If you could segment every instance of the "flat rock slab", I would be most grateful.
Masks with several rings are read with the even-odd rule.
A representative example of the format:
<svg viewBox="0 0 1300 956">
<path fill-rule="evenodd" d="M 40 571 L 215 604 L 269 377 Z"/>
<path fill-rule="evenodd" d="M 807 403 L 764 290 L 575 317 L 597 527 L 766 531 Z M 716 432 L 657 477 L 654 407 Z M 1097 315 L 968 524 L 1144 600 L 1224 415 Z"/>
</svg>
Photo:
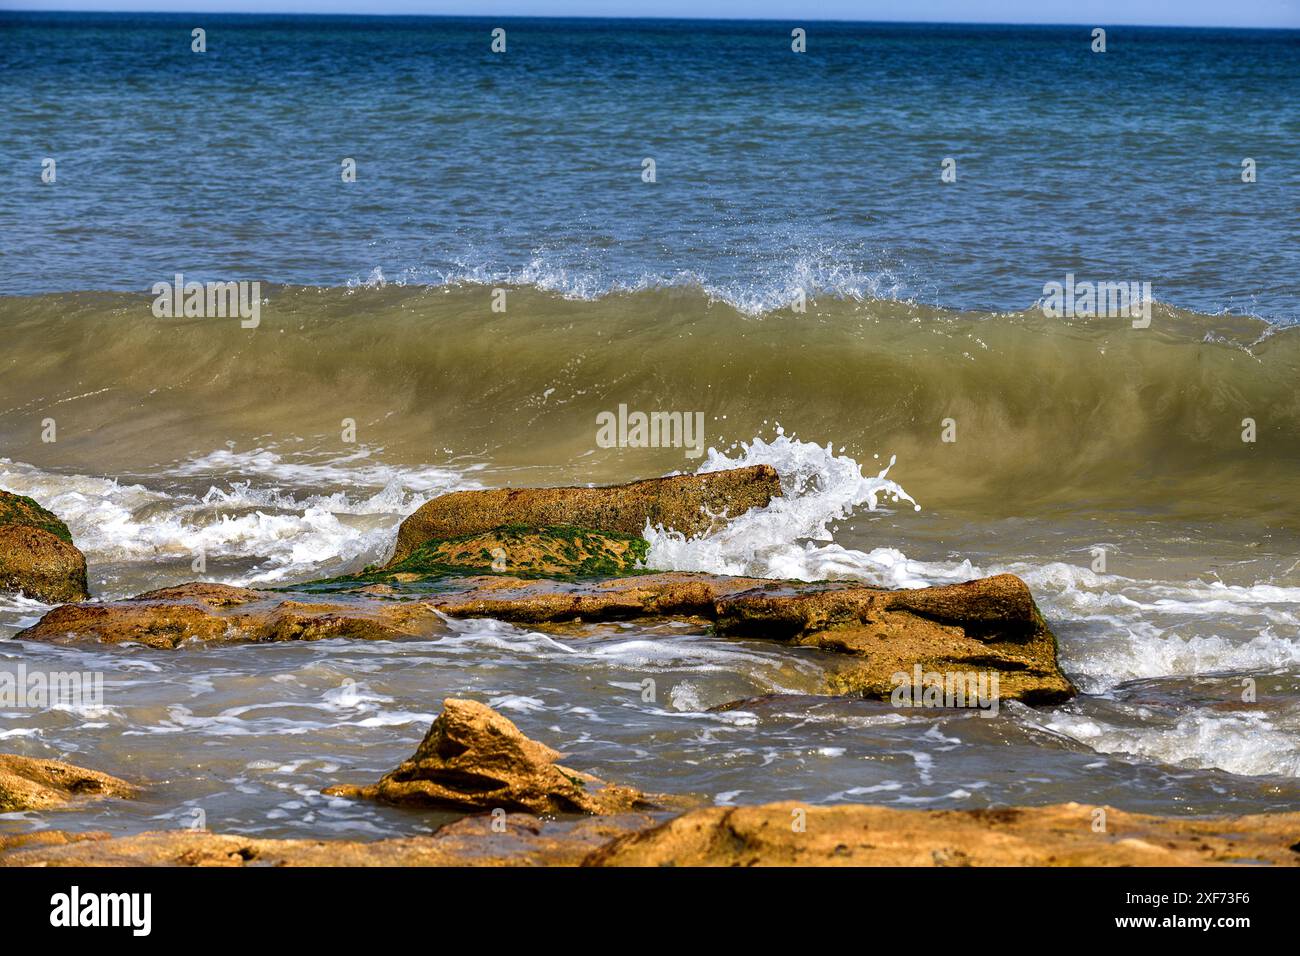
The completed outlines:
<svg viewBox="0 0 1300 956">
<path fill-rule="evenodd" d="M 1076 691 L 1057 665 L 1056 641 L 1023 582 L 1012 574 L 923 589 L 886 590 L 844 582 L 807 583 L 675 572 L 581 582 L 480 576 L 457 579 L 439 591 L 405 592 L 391 584 L 373 583 L 347 592 L 268 592 L 210 584 L 193 584 L 146 593 L 126 601 L 64 605 L 16 636 L 23 640 L 53 641 L 92 638 L 107 643 L 133 641 L 170 650 L 189 640 L 225 643 L 333 638 L 390 639 L 441 634 L 441 617 L 488 617 L 531 626 L 668 618 L 693 619 L 724 637 L 764 638 L 843 653 L 844 664 L 831 679 L 830 691 L 890 700 L 904 675 L 996 675 L 998 699 L 1045 705 L 1070 698 Z"/>
<path fill-rule="evenodd" d="M 900 809 L 852 804 L 822 807 L 779 803 L 748 807 L 717 807 L 690 811 L 666 821 L 642 813 L 550 821 L 521 813 L 495 820 L 486 814 L 460 820 L 426 836 L 365 842 L 333 840 L 275 840 L 183 830 L 157 831 L 126 837 L 53 831 L 0 838 L 0 866 L 841 866 L 1125 866 L 1300 865 L 1300 853 L 1293 849 L 1300 826 L 1300 812 L 1203 819 L 1144 816 L 1106 807 L 1106 830 L 1098 833 L 1092 825 L 1097 808 L 1073 803 L 1040 807 L 950 811 Z M 802 814 L 803 830 L 794 829 L 796 814 Z"/>
<path fill-rule="evenodd" d="M 1105 831 L 1094 829 L 1096 807 L 1073 803 L 1040 807 L 947 811 L 914 810 L 858 805 L 811 807 L 792 802 L 760 806 L 693 810 L 656 827 L 616 839 L 587 858 L 585 865 L 616 866 L 1193 866 L 1243 864 L 1300 865 L 1296 838 L 1300 831 L 1300 812 L 1209 819 L 1145 816 L 1105 807 Z"/>
<path fill-rule="evenodd" d="M 0 754 L 0 813 L 54 809 L 66 806 L 77 800 L 107 797 L 133 798 L 138 794 L 137 788 L 127 782 L 112 776 L 59 761 L 6 754 Z"/>
<path fill-rule="evenodd" d="M 431 835 L 364 842 L 336 840 L 266 839 L 182 829 L 149 832 L 116 838 L 104 833 L 69 834 L 57 831 L 0 839 L 0 867 L 43 866 L 47 867 L 174 866 L 187 867 L 300 866 L 576 866 L 593 851 L 618 836 L 654 825 L 656 818 L 641 814 L 554 821 L 525 814 L 510 814 L 495 821 L 489 814 L 472 817 L 444 826 Z"/>
</svg>

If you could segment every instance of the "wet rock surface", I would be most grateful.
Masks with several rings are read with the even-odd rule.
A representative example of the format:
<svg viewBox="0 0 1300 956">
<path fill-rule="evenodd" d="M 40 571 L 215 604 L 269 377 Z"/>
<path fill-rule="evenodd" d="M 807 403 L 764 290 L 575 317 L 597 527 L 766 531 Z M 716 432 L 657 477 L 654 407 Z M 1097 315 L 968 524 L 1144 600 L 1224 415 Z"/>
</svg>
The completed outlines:
<svg viewBox="0 0 1300 956">
<path fill-rule="evenodd" d="M 560 753 L 523 735 L 510 720 L 478 701 L 445 699 L 444 708 L 413 756 L 372 786 L 333 786 L 324 791 L 327 795 L 380 800 L 391 804 L 471 811 L 480 810 L 550 814 L 578 813 L 603 815 L 655 807 L 653 800 L 631 788 L 608 784 L 591 775 L 559 765 Z"/>
<path fill-rule="evenodd" d="M 0 491 L 0 592 L 19 592 L 28 597 L 47 603 L 84 600 L 88 597 L 86 559 L 74 544 L 66 525 L 56 516 L 29 497 Z"/>
<path fill-rule="evenodd" d="M 507 489 L 456 492 L 430 500 L 401 523 L 391 566 L 408 557 L 420 544 L 478 534 L 506 526 L 541 528 L 559 526 L 639 536 L 647 525 L 669 527 L 689 536 L 699 535 L 751 509 L 765 506 L 782 493 L 778 474 L 770 465 L 758 465 L 725 471 L 642 480 L 622 485 L 592 488 L 582 487 Z"/>
<path fill-rule="evenodd" d="M 1105 831 L 1095 829 L 1096 808 L 1075 803 L 1038 807 L 951 811 L 904 810 L 864 805 L 805 807 L 793 802 L 750 807 L 719 807 L 690 811 L 661 825 L 616 839 L 587 858 L 584 865 L 605 866 L 1192 866 L 1241 864 L 1300 865 L 1295 836 L 1300 832 L 1300 813 L 1257 815 L 1206 820 L 1138 815 L 1105 807 Z"/>
<path fill-rule="evenodd" d="M 0 753 L 0 813 L 35 810 L 57 809 L 78 800 L 108 797 L 131 798 L 138 794 L 137 788 L 121 779 L 60 761 Z"/>
<path fill-rule="evenodd" d="M 461 577 L 437 592 L 404 592 L 397 586 L 409 583 L 399 574 L 343 592 L 269 592 L 209 584 L 191 584 L 147 593 L 125 601 L 64 605 L 16 636 L 23 640 L 52 641 L 92 638 L 107 643 L 131 641 L 170 650 L 189 640 L 228 643 L 334 638 L 395 639 L 437 633 L 440 616 L 492 618 L 532 626 L 669 618 L 692 619 L 723 637 L 763 638 L 843 653 L 845 663 L 831 678 L 827 691 L 889 700 L 901 673 L 984 674 L 998 677 L 997 698 L 1037 705 L 1067 700 L 1076 690 L 1057 665 L 1056 640 L 1040 614 L 1026 585 L 1012 574 L 923 589 L 889 590 L 835 582 L 809 583 L 673 572 L 582 582 L 491 576 Z"/>
</svg>

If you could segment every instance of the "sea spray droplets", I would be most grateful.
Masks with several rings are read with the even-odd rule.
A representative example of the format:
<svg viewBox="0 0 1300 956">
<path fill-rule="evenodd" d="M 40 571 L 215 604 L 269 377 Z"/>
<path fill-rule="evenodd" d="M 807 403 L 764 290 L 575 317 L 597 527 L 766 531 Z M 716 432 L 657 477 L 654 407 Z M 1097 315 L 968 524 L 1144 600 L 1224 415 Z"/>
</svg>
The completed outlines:
<svg viewBox="0 0 1300 956">
<path fill-rule="evenodd" d="M 771 465 L 779 473 L 783 494 L 764 508 L 751 510 L 710 535 L 689 539 L 675 531 L 647 527 L 644 533 L 650 544 L 647 563 L 651 568 L 779 577 L 810 578 L 809 556 L 820 554 L 831 560 L 844 551 L 839 549 L 833 554 L 811 543 L 832 541 L 831 525 L 852 515 L 862 505 L 875 512 L 882 498 L 917 504 L 899 484 L 886 477 L 895 460 L 873 477 L 864 476 L 860 465 L 850 457 L 835 454 L 831 443 L 824 446 L 787 437 L 781 428 L 771 443 L 759 437 L 742 445 L 737 459 L 711 448 L 697 473 L 706 473 L 761 464 Z M 864 572 L 885 566 L 892 568 L 907 562 L 900 553 L 882 551 L 876 559 L 854 551 Z"/>
</svg>

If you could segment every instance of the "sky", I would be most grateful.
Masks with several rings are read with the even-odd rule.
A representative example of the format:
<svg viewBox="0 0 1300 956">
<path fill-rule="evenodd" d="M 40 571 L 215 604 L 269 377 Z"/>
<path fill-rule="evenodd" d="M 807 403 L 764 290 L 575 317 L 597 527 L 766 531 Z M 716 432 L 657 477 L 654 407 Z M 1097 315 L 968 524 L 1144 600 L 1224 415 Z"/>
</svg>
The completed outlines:
<svg viewBox="0 0 1300 956">
<path fill-rule="evenodd" d="M 614 16 L 789 20 L 793 23 L 823 20 L 1088 24 L 1101 26 L 1131 24 L 1182 26 L 1300 27 L 1300 0 L 652 0 L 391 0 L 0 0 L 0 9 L 107 11 L 142 11 L 519 16 Z"/>
</svg>

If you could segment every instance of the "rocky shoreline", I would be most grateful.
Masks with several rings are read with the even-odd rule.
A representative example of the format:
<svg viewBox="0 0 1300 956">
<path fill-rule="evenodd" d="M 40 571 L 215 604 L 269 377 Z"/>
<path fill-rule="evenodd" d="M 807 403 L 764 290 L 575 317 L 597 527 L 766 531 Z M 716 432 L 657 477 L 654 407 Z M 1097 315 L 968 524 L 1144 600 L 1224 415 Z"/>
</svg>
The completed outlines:
<svg viewBox="0 0 1300 956">
<path fill-rule="evenodd" d="M 980 706 L 1014 700 L 1033 707 L 1066 701 L 1078 692 L 1058 664 L 1056 640 L 1023 580 L 1004 574 L 953 585 L 893 590 L 846 582 L 802 582 L 645 569 L 646 522 L 699 534 L 781 495 L 775 471 L 758 467 L 653 480 L 608 488 L 524 489 L 454 493 L 428 502 L 403 522 L 390 561 L 355 575 L 270 591 L 198 581 L 110 602 L 85 600 L 85 561 L 58 519 L 31 500 L 0 493 L 0 588 L 61 604 L 16 636 L 19 641 L 142 645 L 163 652 L 189 645 L 349 639 L 397 640 L 445 634 L 447 618 L 485 617 L 551 631 L 559 639 L 607 621 L 687 621 L 703 626 L 717 639 L 755 638 L 832 652 L 841 663 L 828 676 L 824 693 L 894 701 L 904 688 L 934 706 Z M 180 829 L 125 837 L 51 830 L 0 837 L 0 865 L 1200 865 L 1239 862 L 1300 865 L 1300 814 L 1269 814 L 1211 820 L 1139 815 L 1077 804 L 960 811 L 907 810 L 852 804 L 814 807 L 788 802 L 743 807 L 705 806 L 693 795 L 646 794 L 561 765 L 562 754 L 525 736 L 506 717 L 475 701 L 450 698 L 414 755 L 376 782 L 339 782 L 325 795 L 468 814 L 433 834 L 375 841 L 271 840 Z M 0 812 L 53 810 L 88 799 L 132 799 L 148 787 L 57 762 L 0 754 Z M 980 675 L 978 688 L 957 683 L 960 699 L 952 701 L 953 677 Z"/>
</svg>

